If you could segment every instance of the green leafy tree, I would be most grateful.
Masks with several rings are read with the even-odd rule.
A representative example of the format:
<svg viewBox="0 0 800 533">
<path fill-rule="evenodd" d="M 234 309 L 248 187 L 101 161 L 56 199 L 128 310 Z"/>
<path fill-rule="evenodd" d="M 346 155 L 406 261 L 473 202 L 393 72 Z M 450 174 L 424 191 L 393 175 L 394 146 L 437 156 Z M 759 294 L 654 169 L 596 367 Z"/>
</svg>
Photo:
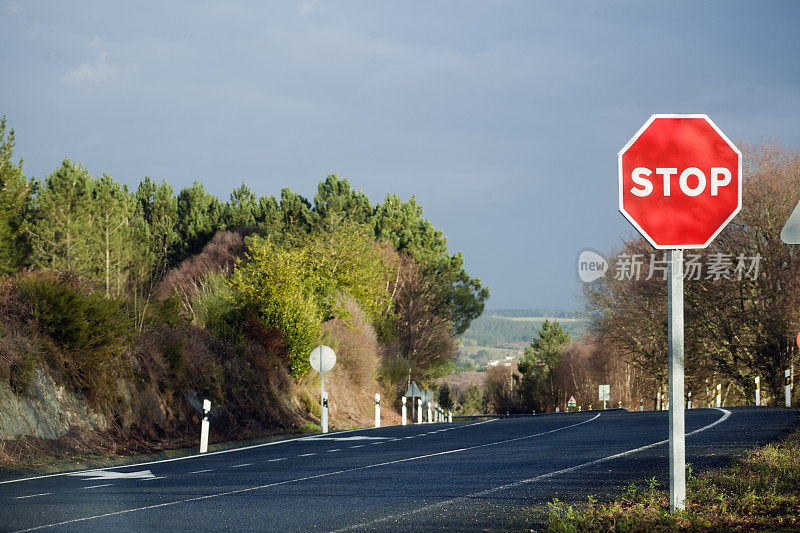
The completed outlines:
<svg viewBox="0 0 800 533">
<path fill-rule="evenodd" d="M 463 267 L 463 258 L 461 253 L 450 255 L 447 248 L 447 238 L 423 216 L 422 207 L 418 205 L 414 197 L 404 203 L 396 195 L 388 195 L 384 203 L 376 208 L 375 223 L 375 234 L 377 238 L 391 243 L 396 250 L 409 256 L 422 266 L 422 274 L 433 282 L 438 311 L 447 316 L 451 323 L 454 335 L 461 335 L 469 326 L 470 322 L 479 316 L 483 312 L 485 300 L 489 297 L 488 288 L 483 287 L 478 278 L 470 278 Z"/>
<path fill-rule="evenodd" d="M 308 282 L 312 286 L 324 319 L 339 318 L 347 319 L 347 310 L 336 306 L 340 300 L 339 295 L 343 293 L 353 297 L 379 331 L 385 329 L 383 322 L 394 316 L 389 312 L 391 295 L 389 289 L 395 270 L 366 228 L 354 224 L 348 223 L 324 232 L 318 232 L 292 239 L 293 245 L 304 250 L 311 277 Z"/>
<path fill-rule="evenodd" d="M 484 413 L 485 407 L 484 396 L 480 389 L 477 385 L 470 385 L 460 407 L 461 414 L 468 415 L 474 415 Z"/>
<path fill-rule="evenodd" d="M 266 328 L 280 331 L 284 333 L 283 345 L 290 364 L 292 376 L 301 377 L 310 369 L 308 355 L 321 333 L 321 314 L 312 285 L 308 281 L 311 275 L 307 261 L 307 255 L 302 248 L 288 248 L 275 244 L 271 239 L 252 236 L 247 241 L 249 249 L 247 260 L 236 270 L 230 279 L 230 302 L 239 312 L 241 316 L 255 315 Z"/>
<path fill-rule="evenodd" d="M 29 252 L 24 230 L 26 221 L 25 216 L 30 200 L 31 187 L 22 172 L 22 160 L 15 164 L 13 160 L 13 151 L 15 144 L 15 138 L 13 129 L 6 134 L 6 117 L 0 119 L 0 240 L 3 244 L 0 248 L 0 275 L 7 274 L 17 271 L 25 262 Z"/>
<path fill-rule="evenodd" d="M 538 412 L 553 409 L 559 402 L 560 392 L 556 377 L 561 359 L 561 354 L 570 341 L 570 336 L 563 329 L 557 320 L 551 321 L 545 320 L 539 329 L 535 338 L 525 350 L 518 365 L 518 369 L 521 375 L 518 388 L 524 407 Z"/>
</svg>

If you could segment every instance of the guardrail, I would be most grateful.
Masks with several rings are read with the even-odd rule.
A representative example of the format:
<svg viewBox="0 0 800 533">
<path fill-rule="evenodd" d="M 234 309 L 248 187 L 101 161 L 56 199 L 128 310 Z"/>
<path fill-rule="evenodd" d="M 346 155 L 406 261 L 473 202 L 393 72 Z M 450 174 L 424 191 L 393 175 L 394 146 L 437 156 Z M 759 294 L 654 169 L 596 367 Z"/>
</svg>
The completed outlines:
<svg viewBox="0 0 800 533">
<path fill-rule="evenodd" d="M 562 414 L 574 414 L 600 412 L 609 412 L 622 411 L 626 412 L 629 410 L 622 408 L 611 408 L 609 409 L 599 409 L 553 413 L 536 413 L 532 414 L 524 413 L 512 414 L 514 413 L 498 414 L 464 415 L 453 415 L 452 417 L 453 421 L 480 420 L 496 419 L 515 418 L 524 418 Z"/>
</svg>

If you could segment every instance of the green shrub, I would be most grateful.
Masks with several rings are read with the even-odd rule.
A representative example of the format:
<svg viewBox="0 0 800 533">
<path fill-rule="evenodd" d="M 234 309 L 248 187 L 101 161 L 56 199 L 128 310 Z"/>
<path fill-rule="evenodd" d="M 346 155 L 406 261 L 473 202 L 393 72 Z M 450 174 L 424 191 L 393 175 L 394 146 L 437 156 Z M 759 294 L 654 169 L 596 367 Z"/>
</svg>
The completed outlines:
<svg viewBox="0 0 800 533">
<path fill-rule="evenodd" d="M 290 361 L 290 373 L 296 377 L 301 377 L 310 370 L 308 355 L 321 333 L 320 311 L 315 300 L 312 287 L 303 281 L 307 278 L 305 254 L 299 249 L 286 249 L 276 245 L 269 240 L 254 236 L 248 239 L 250 250 L 247 261 L 234 273 L 230 280 L 231 293 L 229 302 L 240 310 L 243 316 L 254 313 L 267 329 L 276 329 L 284 332 L 283 347 Z"/>
<path fill-rule="evenodd" d="M 54 343 L 56 349 L 48 350 L 49 362 L 61 370 L 70 381 L 93 400 L 109 399 L 113 381 L 121 368 L 120 356 L 132 331 L 130 322 L 118 300 L 106 298 L 100 291 L 94 291 L 69 276 L 58 276 L 49 273 L 21 276 L 17 282 L 23 298 L 30 303 L 31 317 L 42 333 Z"/>
</svg>

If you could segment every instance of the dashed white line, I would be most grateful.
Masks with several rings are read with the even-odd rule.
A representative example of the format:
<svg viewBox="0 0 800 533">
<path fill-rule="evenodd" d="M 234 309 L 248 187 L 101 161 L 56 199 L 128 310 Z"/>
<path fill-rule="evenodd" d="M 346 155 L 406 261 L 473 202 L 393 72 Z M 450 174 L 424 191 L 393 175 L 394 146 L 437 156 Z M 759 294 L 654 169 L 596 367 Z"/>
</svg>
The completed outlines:
<svg viewBox="0 0 800 533">
<path fill-rule="evenodd" d="M 364 447 L 364 445 L 355 445 L 350 447 L 351 449 Z"/>
<path fill-rule="evenodd" d="M 341 451 L 341 449 L 330 449 L 332 450 L 327 450 L 327 453 L 331 453 Z"/>
<path fill-rule="evenodd" d="M 287 459 L 284 457 L 279 458 L 270 459 L 266 462 L 274 462 L 281 461 Z"/>
<path fill-rule="evenodd" d="M 82 487 L 82 489 L 92 489 L 111 486 L 114 484 L 99 484 L 101 485 L 97 485 Z"/>
<path fill-rule="evenodd" d="M 567 429 L 590 422 L 598 418 L 601 414 L 597 414 L 595 417 L 581 422 L 552 430 L 530 435 L 445 451 L 389 461 L 329 472 L 239 489 L 200 496 L 110 512 L 35 526 L 19 531 L 18 533 L 68 525 L 119 515 L 168 507 L 185 503 L 203 501 L 237 494 L 241 494 L 278 486 L 323 478 L 358 471 L 446 455 L 527 439 Z M 490 422 L 484 421 L 473 425 Z"/>
<path fill-rule="evenodd" d="M 200 470 L 189 472 L 189 474 L 196 474 L 210 472 L 214 470 L 212 469 L 202 469 L 204 470 Z"/>
<path fill-rule="evenodd" d="M 231 468 L 239 468 L 243 467 L 252 466 L 253 463 L 242 463 L 244 464 L 240 464 L 231 466 Z"/>
<path fill-rule="evenodd" d="M 43 496 L 51 494 L 50 492 L 45 492 L 47 493 L 42 493 L 27 495 L 15 497 L 12 499 L 24 499 L 36 497 Z"/>
<path fill-rule="evenodd" d="M 297 456 L 299 457 L 304 457 L 313 456 L 317 454 L 315 453 L 307 453 L 305 454 L 301 454 Z"/>
</svg>

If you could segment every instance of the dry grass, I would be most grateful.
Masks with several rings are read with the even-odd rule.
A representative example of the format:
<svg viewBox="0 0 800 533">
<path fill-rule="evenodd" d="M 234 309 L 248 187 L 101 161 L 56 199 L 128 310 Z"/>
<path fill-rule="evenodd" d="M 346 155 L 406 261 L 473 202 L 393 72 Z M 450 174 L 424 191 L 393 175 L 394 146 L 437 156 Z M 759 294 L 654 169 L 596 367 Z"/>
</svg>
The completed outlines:
<svg viewBox="0 0 800 533">
<path fill-rule="evenodd" d="M 340 429 L 374 424 L 374 393 L 380 393 L 382 397 L 382 421 L 386 424 L 399 422 L 399 417 L 391 408 L 391 400 L 376 379 L 380 363 L 377 337 L 365 313 L 354 299 L 341 295 L 337 308 L 345 309 L 345 317 L 332 319 L 323 325 L 323 343 L 332 347 L 338 356 L 335 367 L 325 374 L 326 390 L 329 394 L 330 427 Z M 311 415 L 319 418 L 320 374 L 312 371 L 297 384 L 296 403 Z"/>
<path fill-rule="evenodd" d="M 563 532 L 596 531 L 800 531 L 800 429 L 783 441 L 759 448 L 749 453 L 730 467 L 696 476 L 688 475 L 688 494 L 686 511 L 673 514 L 669 513 L 668 493 L 658 487 L 654 480 L 644 489 L 631 486 L 621 498 L 610 504 L 601 505 L 591 499 L 587 505 L 578 508 L 555 501 L 549 505 L 549 518 L 546 531 Z"/>
</svg>

